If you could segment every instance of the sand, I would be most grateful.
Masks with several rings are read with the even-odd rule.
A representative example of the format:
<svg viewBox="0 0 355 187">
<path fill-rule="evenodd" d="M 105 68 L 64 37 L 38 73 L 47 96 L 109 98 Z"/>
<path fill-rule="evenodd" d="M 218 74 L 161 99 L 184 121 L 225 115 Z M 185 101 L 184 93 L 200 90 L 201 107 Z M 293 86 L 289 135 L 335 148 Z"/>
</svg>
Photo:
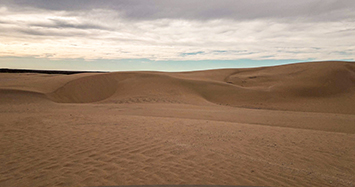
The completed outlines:
<svg viewBox="0 0 355 187">
<path fill-rule="evenodd" d="M 68 75 L 25 73 L 0 73 L 0 186 L 92 186 L 180 184 L 271 186 L 355 186 L 355 64 L 351 62 L 313 62 L 271 67 L 244 69 L 229 69 L 176 73 L 150 72 L 83 73 Z"/>
</svg>

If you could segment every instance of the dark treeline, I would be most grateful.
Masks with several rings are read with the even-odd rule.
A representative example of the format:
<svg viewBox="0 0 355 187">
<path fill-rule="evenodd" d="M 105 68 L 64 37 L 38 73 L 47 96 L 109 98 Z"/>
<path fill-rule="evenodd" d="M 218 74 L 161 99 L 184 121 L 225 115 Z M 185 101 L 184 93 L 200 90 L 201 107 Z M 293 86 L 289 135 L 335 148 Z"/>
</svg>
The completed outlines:
<svg viewBox="0 0 355 187">
<path fill-rule="evenodd" d="M 101 71 L 73 71 L 55 70 L 37 70 L 19 69 L 10 69 L 2 68 L 4 69 L 0 69 L 0 73 L 33 73 L 50 74 L 64 74 L 68 75 L 72 74 L 87 73 L 105 73 Z"/>
</svg>

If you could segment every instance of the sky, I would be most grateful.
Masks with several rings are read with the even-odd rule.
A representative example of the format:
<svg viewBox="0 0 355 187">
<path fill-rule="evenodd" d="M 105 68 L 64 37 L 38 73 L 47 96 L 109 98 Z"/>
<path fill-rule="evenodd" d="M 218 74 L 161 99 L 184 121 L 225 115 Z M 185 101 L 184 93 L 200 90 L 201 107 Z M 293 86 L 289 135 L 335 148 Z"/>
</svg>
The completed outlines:
<svg viewBox="0 0 355 187">
<path fill-rule="evenodd" d="M 180 71 L 222 68 L 237 68 L 267 66 L 309 61 L 339 60 L 354 61 L 355 57 L 355 0 L 299 0 L 295 1 L 275 0 L 89 0 L 0 0 L 0 68 L 88 70 L 121 71 L 141 70 Z"/>
</svg>

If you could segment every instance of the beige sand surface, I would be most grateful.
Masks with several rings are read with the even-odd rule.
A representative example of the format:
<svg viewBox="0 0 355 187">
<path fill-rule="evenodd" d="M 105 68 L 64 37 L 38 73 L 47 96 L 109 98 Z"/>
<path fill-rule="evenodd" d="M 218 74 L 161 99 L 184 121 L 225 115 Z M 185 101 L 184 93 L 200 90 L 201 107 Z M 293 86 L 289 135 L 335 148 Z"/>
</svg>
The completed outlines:
<svg viewBox="0 0 355 187">
<path fill-rule="evenodd" d="M 57 75 L 0 73 L 0 186 L 94 186 L 168 184 L 203 184 L 269 186 L 355 186 L 355 64 L 348 62 L 316 62 L 263 68 L 214 70 L 178 73 L 150 72 L 124 72 L 93 74 Z"/>
</svg>

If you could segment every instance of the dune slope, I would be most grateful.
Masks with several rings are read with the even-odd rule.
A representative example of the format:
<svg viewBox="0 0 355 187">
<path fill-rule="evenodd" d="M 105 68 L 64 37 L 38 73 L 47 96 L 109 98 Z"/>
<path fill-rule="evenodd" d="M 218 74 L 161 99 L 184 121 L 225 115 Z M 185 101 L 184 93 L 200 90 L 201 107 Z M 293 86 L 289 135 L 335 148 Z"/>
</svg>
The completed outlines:
<svg viewBox="0 0 355 187">
<path fill-rule="evenodd" d="M 61 103 L 89 103 L 93 102 L 114 103 L 146 103 L 156 102 L 202 104 L 215 104 L 239 107 L 285 110 L 325 112 L 345 113 L 354 114 L 355 94 L 355 64 L 348 62 L 318 62 L 314 63 L 303 63 L 280 66 L 259 68 L 216 70 L 176 73 L 148 72 L 121 72 L 98 74 L 76 77 L 60 86 L 53 92 L 45 93 L 51 100 Z"/>
<path fill-rule="evenodd" d="M 29 97 L 26 91 L 42 95 L 57 103 L 91 103 L 95 102 L 108 103 L 181 103 L 189 104 L 206 105 L 214 104 L 238 107 L 280 110 L 307 111 L 355 114 L 355 64 L 350 62 L 315 62 L 313 63 L 303 63 L 271 67 L 240 69 L 229 69 L 174 73 L 152 72 L 120 72 L 91 74 L 65 75 L 50 77 L 37 77 L 36 82 L 24 82 L 24 84 L 0 86 L 4 90 L 18 90 Z M 2 90 L 1 95 L 6 93 Z"/>
</svg>

